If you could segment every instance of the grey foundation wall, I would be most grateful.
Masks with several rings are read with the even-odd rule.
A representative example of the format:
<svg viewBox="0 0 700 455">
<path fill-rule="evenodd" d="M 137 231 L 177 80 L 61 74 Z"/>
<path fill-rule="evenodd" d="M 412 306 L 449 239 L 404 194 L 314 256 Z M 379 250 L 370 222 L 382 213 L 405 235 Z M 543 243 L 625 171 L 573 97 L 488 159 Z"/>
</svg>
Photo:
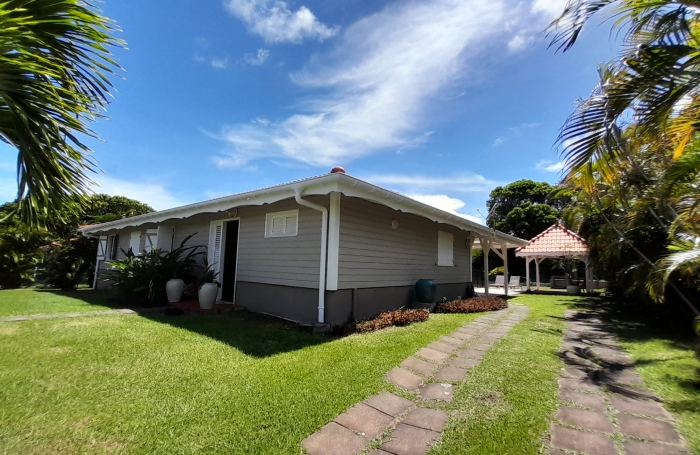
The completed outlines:
<svg viewBox="0 0 700 455">
<path fill-rule="evenodd" d="M 352 320 L 359 320 L 371 318 L 383 311 L 389 311 L 405 307 L 410 308 L 415 300 L 414 286 L 394 286 L 390 287 L 351 289 L 346 289 L 335 291 L 325 291 L 325 322 L 332 325 L 339 325 Z M 236 289 L 236 303 L 244 306 L 250 311 L 264 313 L 299 322 L 314 323 L 318 321 L 318 291 L 313 289 L 289 286 L 273 285 L 238 281 Z M 465 295 L 467 283 L 437 284 L 436 302 L 442 301 L 444 296 L 449 300 Z"/>
</svg>

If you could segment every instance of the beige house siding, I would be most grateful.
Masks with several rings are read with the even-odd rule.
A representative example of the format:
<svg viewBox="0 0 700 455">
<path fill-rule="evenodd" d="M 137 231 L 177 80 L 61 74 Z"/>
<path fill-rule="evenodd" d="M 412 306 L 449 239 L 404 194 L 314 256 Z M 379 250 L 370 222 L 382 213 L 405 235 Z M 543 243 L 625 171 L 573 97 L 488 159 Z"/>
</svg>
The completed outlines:
<svg viewBox="0 0 700 455">
<path fill-rule="evenodd" d="M 450 226 L 436 223 L 418 216 L 397 211 L 387 207 L 357 198 L 343 197 L 341 201 L 339 256 L 339 289 L 414 285 L 416 280 L 423 278 L 433 279 L 437 284 L 454 283 L 463 283 L 471 281 L 471 253 L 466 243 L 469 233 Z M 452 233 L 454 237 L 454 267 L 437 267 L 438 251 L 438 230 Z M 394 219 L 398 222 L 398 229 L 392 229 L 392 223 Z"/>
</svg>

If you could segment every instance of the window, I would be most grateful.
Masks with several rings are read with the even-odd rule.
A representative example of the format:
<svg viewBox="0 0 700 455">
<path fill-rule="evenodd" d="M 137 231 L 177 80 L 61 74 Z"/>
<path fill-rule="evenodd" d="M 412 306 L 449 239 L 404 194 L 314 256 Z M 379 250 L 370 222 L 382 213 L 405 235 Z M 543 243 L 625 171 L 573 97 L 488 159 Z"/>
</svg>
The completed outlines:
<svg viewBox="0 0 700 455">
<path fill-rule="evenodd" d="M 111 235 L 107 237 L 106 260 L 111 260 L 117 258 L 118 246 L 118 235 Z"/>
<path fill-rule="evenodd" d="M 296 236 L 298 229 L 298 210 L 270 213 L 266 214 L 265 233 L 265 237 L 279 237 Z"/>
<path fill-rule="evenodd" d="M 438 231 L 438 266 L 450 267 L 454 266 L 453 261 L 453 255 L 454 241 L 453 236 L 451 233 L 440 231 Z"/>
<path fill-rule="evenodd" d="M 144 250 L 145 249 L 148 253 L 152 249 L 157 247 L 157 243 L 158 231 L 157 229 L 150 229 L 146 231 Z"/>
</svg>

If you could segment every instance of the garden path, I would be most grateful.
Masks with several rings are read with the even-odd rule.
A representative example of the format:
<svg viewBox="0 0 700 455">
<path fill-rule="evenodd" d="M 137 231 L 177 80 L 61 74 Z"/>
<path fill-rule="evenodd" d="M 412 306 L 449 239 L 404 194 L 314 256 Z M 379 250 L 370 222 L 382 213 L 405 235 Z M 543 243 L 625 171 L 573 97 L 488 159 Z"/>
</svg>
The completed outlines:
<svg viewBox="0 0 700 455">
<path fill-rule="evenodd" d="M 509 308 L 482 316 L 423 348 L 387 373 L 385 379 L 399 388 L 405 397 L 385 391 L 376 394 L 348 409 L 301 443 L 309 455 L 422 455 L 440 438 L 441 431 L 450 416 L 440 408 L 440 403 L 452 401 L 454 391 L 468 374 L 468 370 L 478 365 L 485 354 L 520 321 L 525 318 L 529 310 L 527 306 L 511 303 Z"/>
<path fill-rule="evenodd" d="M 688 453 L 685 441 L 676 429 L 673 417 L 664 407 L 661 399 L 645 387 L 631 360 L 624 352 L 606 325 L 592 312 L 566 311 L 567 324 L 562 347 L 559 352 L 566 365 L 559 381 L 561 400 L 566 403 L 559 408 L 551 430 L 551 455 L 566 455 L 565 451 L 595 455 L 679 455 Z"/>
</svg>

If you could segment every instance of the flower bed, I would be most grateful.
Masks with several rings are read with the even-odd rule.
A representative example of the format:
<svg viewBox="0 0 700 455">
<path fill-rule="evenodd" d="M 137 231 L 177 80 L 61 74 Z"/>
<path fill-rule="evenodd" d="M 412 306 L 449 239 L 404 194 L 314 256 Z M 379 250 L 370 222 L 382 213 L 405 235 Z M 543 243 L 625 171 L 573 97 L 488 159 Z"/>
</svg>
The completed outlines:
<svg viewBox="0 0 700 455">
<path fill-rule="evenodd" d="M 477 312 L 494 311 L 507 308 L 508 304 L 504 299 L 497 297 L 473 297 L 475 298 L 457 300 L 441 303 L 436 306 L 435 312 L 446 313 L 470 313 Z"/>
<path fill-rule="evenodd" d="M 381 312 L 376 318 L 369 320 L 352 322 L 334 327 L 332 331 L 333 334 L 342 336 L 354 333 L 364 333 L 374 331 L 393 326 L 406 326 L 416 322 L 423 322 L 428 320 L 429 316 L 429 312 L 424 309 L 401 309 L 393 311 Z"/>
</svg>

